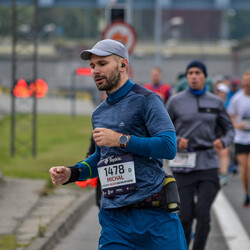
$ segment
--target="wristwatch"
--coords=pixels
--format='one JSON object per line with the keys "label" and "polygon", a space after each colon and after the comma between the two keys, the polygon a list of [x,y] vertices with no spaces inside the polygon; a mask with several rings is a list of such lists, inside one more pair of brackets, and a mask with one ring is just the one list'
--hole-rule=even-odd
{"label": "wristwatch", "polygon": [[118,142],[119,140],[120,146],[123,150],[124,149],[125,149],[128,143],[129,137],[128,135],[124,135],[124,134],[120,136]]}

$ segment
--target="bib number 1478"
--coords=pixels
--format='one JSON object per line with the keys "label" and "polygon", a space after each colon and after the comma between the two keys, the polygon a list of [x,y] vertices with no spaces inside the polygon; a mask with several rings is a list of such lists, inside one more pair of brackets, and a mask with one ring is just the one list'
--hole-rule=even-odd
{"label": "bib number 1478", "polygon": [[122,165],[117,165],[106,167],[104,167],[103,171],[104,169],[105,173],[106,177],[110,176],[111,174],[111,176],[119,174],[123,174],[125,172],[124,167],[124,165],[120,164]]}

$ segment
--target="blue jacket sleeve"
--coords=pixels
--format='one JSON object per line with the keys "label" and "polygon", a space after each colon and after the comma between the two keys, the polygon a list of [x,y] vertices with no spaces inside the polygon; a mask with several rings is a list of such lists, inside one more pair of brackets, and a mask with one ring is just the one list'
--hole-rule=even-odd
{"label": "blue jacket sleeve", "polygon": [[[174,131],[168,131],[159,134],[153,137],[142,138],[137,136],[131,135],[129,142],[126,148],[126,151],[141,155],[141,156],[148,157],[166,159],[170,160],[174,158],[177,152],[177,148],[176,135]],[[79,175],[77,180],[85,180],[89,178],[93,178],[98,177],[97,165],[100,159],[100,150],[97,146],[95,153],[88,158],[83,161],[78,163],[74,166],[72,168],[79,171]]]}
{"label": "blue jacket sleeve", "polygon": [[81,162],[77,163],[74,167],[79,169],[79,176],[78,180],[86,180],[86,179],[98,177],[97,163],[99,162],[100,158],[100,151],[99,147],[96,146],[96,149],[94,154],[93,154],[88,158]]}
{"label": "blue jacket sleeve", "polygon": [[176,133],[173,131],[169,131],[158,134],[157,136],[144,138],[132,135],[131,136],[129,142],[126,148],[126,151],[138,154],[142,156],[155,158],[168,159],[170,160],[174,158],[176,154],[177,150]]}

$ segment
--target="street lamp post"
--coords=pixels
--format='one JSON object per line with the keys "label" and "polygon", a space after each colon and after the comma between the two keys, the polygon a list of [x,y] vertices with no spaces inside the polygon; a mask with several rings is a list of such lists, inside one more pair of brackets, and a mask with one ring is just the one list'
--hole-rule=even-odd
{"label": "street lamp post", "polygon": [[157,66],[161,66],[162,62],[162,56],[161,58],[162,48],[162,8],[161,4],[162,0],[156,0],[155,5],[155,15],[154,26],[155,34],[154,32],[155,46],[155,65]]}

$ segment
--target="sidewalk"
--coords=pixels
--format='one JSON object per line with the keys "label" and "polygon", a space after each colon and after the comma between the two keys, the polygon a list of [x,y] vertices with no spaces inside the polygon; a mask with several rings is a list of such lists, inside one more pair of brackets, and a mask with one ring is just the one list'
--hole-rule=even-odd
{"label": "sidewalk", "polygon": [[55,188],[53,193],[46,196],[41,195],[42,190],[45,188],[46,182],[42,180],[36,180],[5,178],[0,181],[0,250],[7,250],[13,249],[24,250],[51,250],[58,240],[60,238],[68,232],[75,223],[87,210],[90,205],[94,203],[94,190],[89,188],[81,189],[74,184],[57,188]]}

